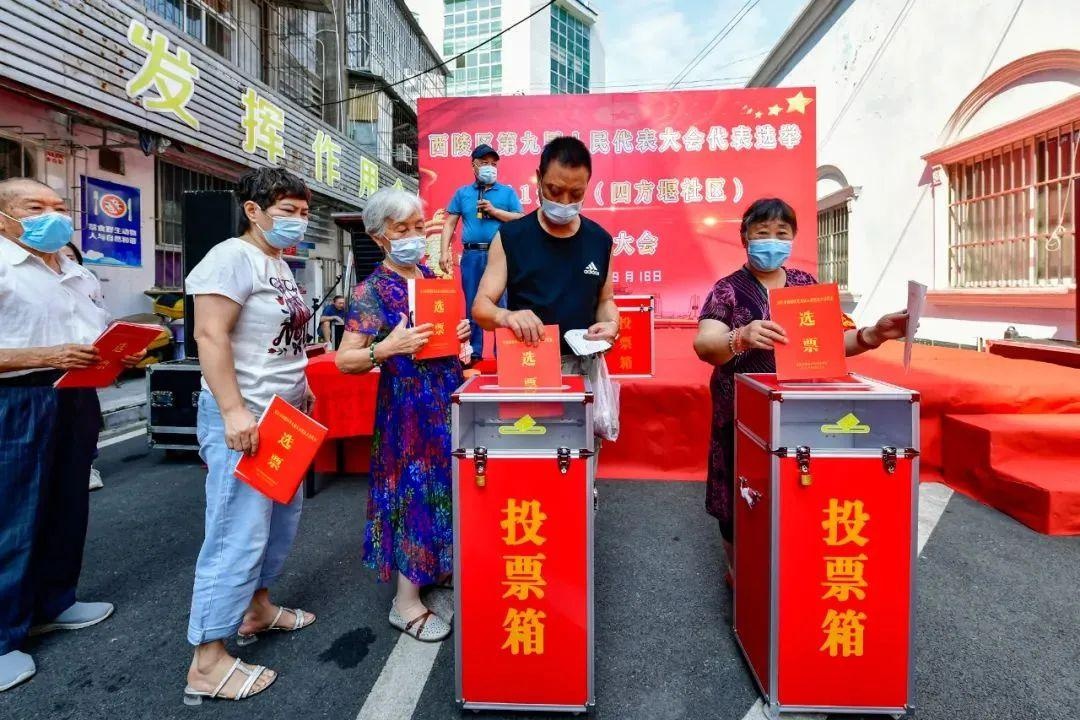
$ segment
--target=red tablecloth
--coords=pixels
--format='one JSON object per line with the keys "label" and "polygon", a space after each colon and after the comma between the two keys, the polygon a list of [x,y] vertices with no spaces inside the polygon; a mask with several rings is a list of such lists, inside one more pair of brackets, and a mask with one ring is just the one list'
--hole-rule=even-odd
{"label": "red tablecloth", "polygon": [[378,370],[358,375],[342,373],[335,365],[336,353],[328,353],[311,359],[308,364],[307,375],[310,388],[316,399],[313,415],[314,419],[329,429],[328,439],[334,439],[371,435],[374,427],[375,401],[379,375]]}
{"label": "red tablecloth", "polygon": [[327,439],[315,460],[315,472],[366,472],[369,466],[370,450],[370,438],[373,433],[377,390],[379,375],[378,370],[360,375],[345,374],[338,370],[335,364],[336,353],[328,353],[310,359],[307,370],[308,383],[317,400],[312,415],[314,419],[329,429]]}

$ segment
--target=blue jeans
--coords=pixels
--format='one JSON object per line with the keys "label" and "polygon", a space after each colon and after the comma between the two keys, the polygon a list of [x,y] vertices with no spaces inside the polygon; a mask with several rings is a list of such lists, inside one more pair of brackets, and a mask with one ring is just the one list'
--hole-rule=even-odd
{"label": "blue jeans", "polygon": [[[466,315],[470,321],[471,333],[470,343],[474,360],[482,359],[483,349],[483,331],[472,319],[472,306],[477,294],[478,286],[487,266],[488,256],[488,250],[465,249],[460,262],[462,282],[466,304]],[[506,307],[506,298],[505,293],[498,304],[501,307]]]}
{"label": "blue jeans", "polygon": [[82,562],[89,511],[87,480],[100,429],[100,408],[95,390],[71,389],[58,391],[48,387],[0,387],[0,656],[20,648],[32,624],[50,621],[74,604]]}
{"label": "blue jeans", "polygon": [[201,457],[207,465],[205,531],[204,541],[196,565],[188,632],[188,640],[193,646],[234,636],[256,590],[268,587],[279,577],[296,535],[303,502],[303,491],[298,491],[289,505],[278,504],[234,476],[233,471],[241,456],[240,452],[227,449],[223,419],[215,400],[209,392],[203,391],[199,397],[197,429]]}

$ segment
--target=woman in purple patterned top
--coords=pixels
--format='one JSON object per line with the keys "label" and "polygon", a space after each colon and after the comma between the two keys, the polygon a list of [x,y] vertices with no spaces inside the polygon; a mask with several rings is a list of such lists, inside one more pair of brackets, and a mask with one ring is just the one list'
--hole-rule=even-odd
{"label": "woman in purple patterned top", "polygon": [[[733,555],[734,446],[735,442],[734,404],[736,373],[772,373],[776,371],[773,350],[775,343],[786,343],[785,330],[769,317],[768,290],[816,284],[818,280],[804,271],[785,268],[783,264],[790,255],[797,228],[795,211],[784,201],[775,197],[756,200],[744,213],[741,224],[741,239],[748,256],[747,264],[714,285],[702,309],[694,348],[700,359],[714,366],[710,386],[713,403],[713,418],[706,495],[706,510],[718,519],[730,568]],[[907,331],[906,313],[884,315],[873,327],[857,329],[849,317],[844,316],[846,354],[852,356],[876,348],[888,340],[904,337]]]}

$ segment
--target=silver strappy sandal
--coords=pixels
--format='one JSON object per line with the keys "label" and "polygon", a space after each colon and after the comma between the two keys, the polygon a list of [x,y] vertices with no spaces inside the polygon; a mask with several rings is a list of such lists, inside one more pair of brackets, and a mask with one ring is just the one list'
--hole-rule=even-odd
{"label": "silver strappy sandal", "polygon": [[[316,618],[314,614],[308,613],[300,609],[291,609],[279,605],[278,611],[270,625],[265,629],[254,634],[246,635],[238,632],[236,642],[238,646],[243,647],[250,645],[258,640],[258,634],[272,631],[293,632],[304,628],[314,623]],[[293,613],[294,621],[291,627],[277,624],[285,611]]]}
{"label": "silver strappy sandal", "polygon": [[[265,666],[259,665],[248,667],[237,657],[230,669],[212,692],[195,690],[189,686],[184,687],[183,703],[188,706],[200,706],[204,698],[215,700],[243,700],[261,693],[270,687],[277,679],[276,673],[264,687],[253,691],[255,685],[263,674],[269,670]],[[237,671],[247,677],[233,698],[220,694],[228,682]]]}

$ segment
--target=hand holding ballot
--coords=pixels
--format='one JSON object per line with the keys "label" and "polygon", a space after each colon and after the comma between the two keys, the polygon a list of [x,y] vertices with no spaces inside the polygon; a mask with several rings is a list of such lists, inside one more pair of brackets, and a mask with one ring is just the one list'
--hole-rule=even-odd
{"label": "hand holding ballot", "polygon": [[239,460],[235,469],[236,476],[276,502],[287,505],[291,501],[315,455],[328,433],[328,429],[285,401],[280,396],[275,396],[255,427],[257,438],[256,449],[246,454]]}
{"label": "hand holding ballot", "polygon": [[496,327],[509,329],[517,339],[529,345],[536,346],[545,338],[545,329],[544,324],[536,314],[531,310],[512,311],[501,309],[496,316]]}
{"label": "hand holding ballot", "polygon": [[619,324],[617,320],[614,321],[601,321],[596,323],[589,327],[584,337],[585,340],[592,341],[602,341],[613,344],[618,335],[619,329]]}
{"label": "hand holding ballot", "polygon": [[145,357],[147,346],[165,330],[161,326],[124,322],[115,322],[102,333],[92,346],[69,345],[60,347],[56,367],[69,370],[54,385],[58,388],[98,388],[107,386],[116,380],[122,370],[136,365]]}
{"label": "hand holding ballot", "polygon": [[412,355],[420,351],[428,342],[433,335],[434,325],[429,323],[408,327],[408,317],[402,313],[398,324],[380,344],[388,356],[403,355]]}
{"label": "hand holding ballot", "polygon": [[65,344],[46,349],[43,365],[52,368],[66,370],[90,368],[100,363],[100,357],[96,347],[91,345]]}
{"label": "hand holding ballot", "polygon": [[452,279],[423,278],[408,281],[409,307],[413,323],[419,328],[427,328],[430,333],[424,346],[412,354],[415,361],[459,356],[460,344],[470,338],[469,324],[465,319],[464,304],[460,286]]}
{"label": "hand holding ballot", "polygon": [[864,339],[870,344],[876,347],[887,341],[901,339],[907,335],[909,323],[909,317],[907,311],[899,311],[882,316],[873,327],[868,328],[863,331]]}
{"label": "hand holding ballot", "polygon": [[738,341],[743,348],[750,349],[773,350],[777,343],[785,345],[788,341],[784,328],[778,323],[768,320],[756,320],[738,329]]}

